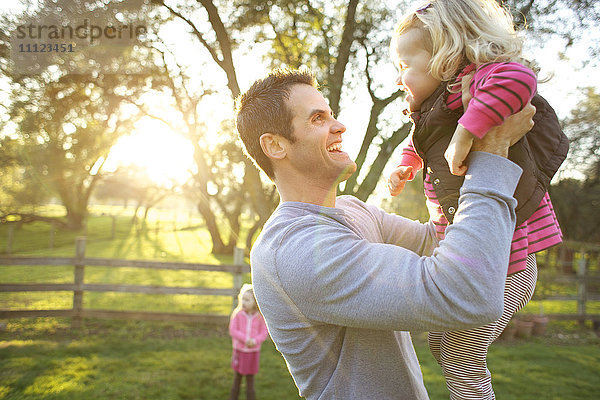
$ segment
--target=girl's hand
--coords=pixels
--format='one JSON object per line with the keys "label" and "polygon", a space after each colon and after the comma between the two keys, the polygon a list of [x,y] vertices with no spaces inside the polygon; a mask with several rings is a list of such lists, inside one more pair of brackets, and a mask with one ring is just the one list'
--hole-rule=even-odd
{"label": "girl's hand", "polygon": [[246,347],[251,348],[255,346],[256,344],[255,340],[253,338],[249,338],[248,340],[247,338],[245,345],[246,343]]}
{"label": "girl's hand", "polygon": [[445,153],[445,157],[448,163],[451,173],[455,175],[462,176],[466,174],[468,168],[465,164],[466,158],[470,151],[473,144],[474,136],[466,129],[462,125],[458,124],[457,128]]}
{"label": "girl's hand", "polygon": [[392,172],[389,178],[388,183],[388,188],[390,192],[391,196],[396,196],[401,193],[412,172],[413,168],[412,166],[399,166]]}

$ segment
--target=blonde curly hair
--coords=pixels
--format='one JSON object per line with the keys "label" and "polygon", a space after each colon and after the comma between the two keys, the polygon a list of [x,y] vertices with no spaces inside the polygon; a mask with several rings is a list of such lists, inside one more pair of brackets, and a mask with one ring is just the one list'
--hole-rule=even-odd
{"label": "blonde curly hair", "polygon": [[467,62],[479,65],[490,62],[505,62],[512,61],[522,63],[538,73],[537,64],[522,57],[522,41],[514,27],[512,18],[508,10],[502,7],[494,0],[434,0],[423,4],[416,10],[405,15],[397,25],[391,43],[391,50],[395,51],[394,47],[398,37],[411,29],[417,29],[421,34],[427,50],[432,54],[429,66],[429,72],[433,77],[442,81],[447,81],[454,77]]}

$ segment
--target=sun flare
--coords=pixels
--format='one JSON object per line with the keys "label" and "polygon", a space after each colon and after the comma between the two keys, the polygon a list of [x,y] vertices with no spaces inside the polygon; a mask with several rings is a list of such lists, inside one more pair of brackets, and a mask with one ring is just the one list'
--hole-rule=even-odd
{"label": "sun flare", "polygon": [[108,171],[114,171],[119,167],[133,164],[144,168],[147,172],[149,177],[156,183],[168,185],[175,183],[183,183],[188,179],[194,166],[193,157],[193,145],[186,139],[172,130],[167,124],[148,117],[144,117],[134,124],[134,130],[130,135],[120,138],[111,150],[104,169]]}

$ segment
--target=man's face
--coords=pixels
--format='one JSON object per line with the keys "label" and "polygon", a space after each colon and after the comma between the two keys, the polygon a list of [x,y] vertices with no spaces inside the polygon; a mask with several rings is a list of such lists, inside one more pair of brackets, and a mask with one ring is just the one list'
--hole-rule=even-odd
{"label": "man's face", "polygon": [[301,174],[307,176],[319,184],[328,185],[334,185],[349,178],[356,169],[356,164],[349,158],[348,154],[341,150],[342,136],[346,129],[344,125],[335,119],[330,108],[322,94],[315,88],[309,85],[297,84],[291,88],[288,104],[293,116],[292,122],[293,134],[296,140],[290,147],[287,155],[292,167]]}

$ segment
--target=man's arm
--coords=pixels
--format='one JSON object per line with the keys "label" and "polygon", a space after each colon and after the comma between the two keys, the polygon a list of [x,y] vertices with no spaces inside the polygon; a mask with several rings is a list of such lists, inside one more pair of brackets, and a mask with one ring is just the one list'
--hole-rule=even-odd
{"label": "man's arm", "polygon": [[454,330],[483,325],[498,318],[503,308],[503,293],[508,263],[510,245],[516,220],[514,210],[516,202],[512,196],[522,170],[517,165],[499,156],[480,152],[471,155],[469,172],[463,186],[455,222],[447,231],[446,238],[430,257],[422,257],[411,251],[398,246],[367,242],[337,222],[307,221],[291,226],[283,238],[275,256],[275,262],[281,287],[305,316],[314,322],[373,329],[414,330]]}
{"label": "man's arm", "polygon": [[512,237],[516,220],[515,214],[516,200],[512,197],[521,173],[520,167],[506,159],[509,145],[519,140],[532,126],[533,106],[527,106],[524,110],[509,119],[502,125],[493,129],[480,141],[475,144],[477,151],[469,156],[469,169],[465,178],[454,223],[446,230],[446,238],[430,257],[422,257],[411,251],[398,246],[368,242],[339,224],[305,223],[292,226],[282,241],[282,248],[276,252],[275,263],[282,288],[306,317],[317,322],[373,329],[416,330],[456,330],[479,326],[497,319],[501,315],[503,307],[503,294]]}

